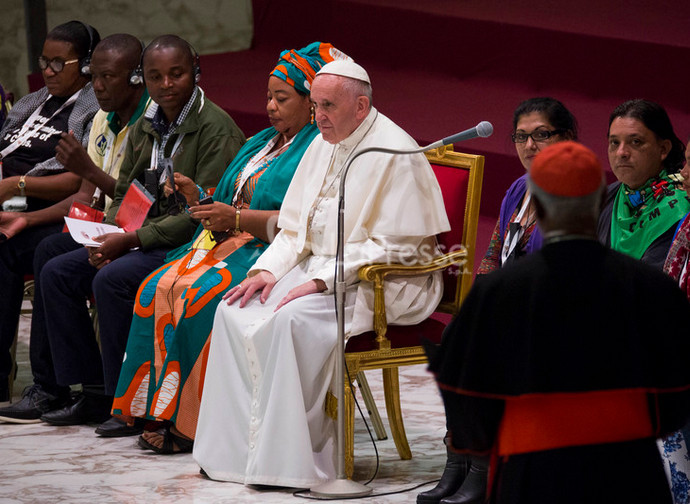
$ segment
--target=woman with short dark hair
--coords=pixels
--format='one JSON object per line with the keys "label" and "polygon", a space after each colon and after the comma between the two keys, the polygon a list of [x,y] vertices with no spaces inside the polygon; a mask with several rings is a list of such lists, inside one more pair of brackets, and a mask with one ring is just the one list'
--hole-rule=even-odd
{"label": "woman with short dark hair", "polygon": [[[526,183],[527,173],[512,184],[502,202],[499,216],[487,251],[478,269],[478,274],[487,274],[516,259],[541,247],[541,235],[536,225],[536,215]],[[514,112],[512,138],[519,158],[524,168],[528,172],[534,157],[546,146],[564,140],[578,140],[578,128],[576,118],[560,101],[550,97],[538,97],[528,99],[519,104]]]}

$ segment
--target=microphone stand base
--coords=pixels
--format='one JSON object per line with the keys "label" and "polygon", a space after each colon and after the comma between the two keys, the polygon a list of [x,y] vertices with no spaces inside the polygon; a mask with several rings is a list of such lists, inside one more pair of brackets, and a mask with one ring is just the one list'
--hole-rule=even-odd
{"label": "microphone stand base", "polygon": [[335,498],[348,496],[355,497],[369,495],[373,489],[349,479],[337,479],[321,484],[309,490],[311,495],[328,498]]}

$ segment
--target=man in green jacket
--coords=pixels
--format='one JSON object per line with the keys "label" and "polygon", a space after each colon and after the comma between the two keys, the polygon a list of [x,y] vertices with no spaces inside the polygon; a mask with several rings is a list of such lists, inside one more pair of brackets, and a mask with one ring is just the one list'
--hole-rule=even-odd
{"label": "man in green jacket", "polygon": [[[120,233],[108,233],[97,238],[101,246],[84,248],[55,257],[46,263],[40,275],[44,300],[44,315],[58,384],[62,386],[82,384],[83,392],[73,403],[63,408],[44,413],[40,419],[54,425],[73,425],[107,420],[120,371],[132,316],[135,296],[142,280],[162,264],[168,251],[190,240],[198,224],[184,210],[184,205],[169,196],[165,188],[173,171],[190,177],[204,190],[215,187],[229,163],[246,139],[229,116],[204,96],[204,92],[197,85],[199,74],[198,56],[187,42],[174,35],[157,37],[146,49],[142,59],[143,77],[154,104],[133,127],[115,190],[115,196],[106,216],[106,222],[115,224],[117,212],[124,213],[123,199],[130,188],[143,186],[154,201],[141,228]],[[86,301],[91,295],[95,298],[100,331],[100,350],[89,318]],[[123,435],[116,426],[104,425],[96,431],[104,435]]]}

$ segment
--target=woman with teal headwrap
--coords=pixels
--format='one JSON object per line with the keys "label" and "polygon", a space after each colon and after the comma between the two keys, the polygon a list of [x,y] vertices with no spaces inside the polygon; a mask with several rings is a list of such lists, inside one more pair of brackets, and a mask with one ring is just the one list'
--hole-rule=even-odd
{"label": "woman with teal headwrap", "polygon": [[277,232],[276,224],[281,203],[299,161],[318,131],[311,118],[310,85],[316,72],[325,64],[341,54],[329,44],[315,42],[300,50],[284,51],[268,82],[267,113],[272,126],[258,133],[243,146],[222,178],[210,204],[197,204],[210,200],[188,179],[175,174],[176,187],[190,202],[190,214],[201,222],[193,241],[171,252],[165,265],[153,272],[141,285],[136,299],[135,312],[113,407],[113,415],[128,421],[134,434],[146,419],[167,422],[163,432],[146,432],[139,438],[139,445],[159,453],[174,453],[190,451],[195,433],[214,314],[225,292],[245,278],[247,272]]}

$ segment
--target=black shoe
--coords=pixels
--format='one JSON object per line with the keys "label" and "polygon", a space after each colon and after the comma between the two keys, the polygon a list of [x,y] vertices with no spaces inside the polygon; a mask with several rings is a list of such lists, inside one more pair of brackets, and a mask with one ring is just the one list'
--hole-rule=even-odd
{"label": "black shoe", "polygon": [[90,423],[104,423],[110,416],[110,410],[113,398],[110,396],[81,393],[75,397],[75,402],[61,409],[48,412],[40,417],[41,421],[57,426],[80,425]]}
{"label": "black shoe", "polygon": [[136,418],[133,426],[129,426],[124,420],[116,417],[112,417],[100,425],[95,429],[95,433],[103,437],[123,437],[137,435],[141,434],[144,430],[146,420],[141,418]]}
{"label": "black shoe", "polygon": [[8,380],[6,379],[0,381],[0,403],[5,403],[9,406],[10,400],[9,387]]}
{"label": "black shoe", "polygon": [[12,362],[12,370],[10,371],[11,381],[9,376],[5,377],[4,379],[0,379],[0,407],[4,408],[5,407],[10,405],[12,401],[12,396],[10,392],[10,382],[15,383],[17,378],[18,368],[16,362]]}
{"label": "black shoe", "polygon": [[39,423],[42,415],[53,410],[62,408],[68,401],[68,396],[56,396],[47,392],[39,384],[35,384],[28,387],[24,390],[22,398],[19,402],[0,409],[0,421],[25,424],[32,423]]}
{"label": "black shoe", "polygon": [[485,500],[487,491],[488,475],[488,467],[489,457],[470,456],[471,466],[468,474],[465,480],[456,493],[440,500],[440,504],[482,504]]}
{"label": "black shoe", "polygon": [[441,499],[454,494],[461,486],[467,474],[469,467],[469,458],[465,455],[452,452],[449,449],[445,467],[441,478],[436,487],[432,489],[417,495],[417,504],[438,504]]}

